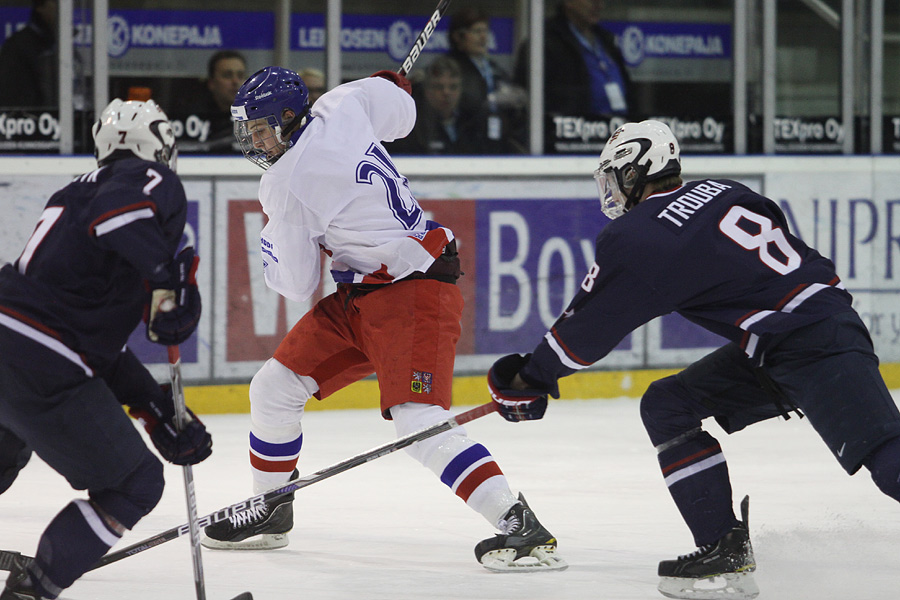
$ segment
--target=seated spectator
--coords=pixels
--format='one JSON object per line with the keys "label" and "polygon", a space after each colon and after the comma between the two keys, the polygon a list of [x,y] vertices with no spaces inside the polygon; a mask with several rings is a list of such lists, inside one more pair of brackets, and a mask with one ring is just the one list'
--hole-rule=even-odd
{"label": "seated spectator", "polygon": [[491,154],[504,153],[507,149],[501,140],[487,139],[485,113],[466,111],[460,107],[461,89],[461,74],[458,63],[444,54],[433,60],[423,71],[424,79],[419,83],[414,83],[413,93],[417,107],[417,120],[412,132],[405,138],[386,145],[392,154]]}
{"label": "seated spectator", "polygon": [[309,101],[311,107],[319,97],[327,91],[324,73],[320,70],[315,68],[306,68],[297,72],[307,86],[309,93]]}
{"label": "seated spectator", "polygon": [[514,139],[523,135],[527,94],[523,88],[512,83],[508,73],[488,56],[491,34],[488,15],[480,7],[466,6],[451,16],[449,30],[450,57],[457,61],[461,70],[462,86],[460,108],[465,111],[486,113],[487,137],[493,140],[499,140],[505,137],[512,143],[518,142],[519,150],[524,151],[524,139]]}
{"label": "seated spectator", "polygon": [[178,138],[179,153],[240,153],[233,131],[233,123],[231,119],[231,105],[239,88],[247,78],[246,60],[239,52],[231,50],[221,50],[212,55],[207,64],[207,78],[198,98],[192,94],[183,94],[175,103],[171,111],[174,121],[180,122],[184,131]]}
{"label": "seated spectator", "polygon": [[[604,0],[561,0],[555,16],[545,21],[544,60],[545,71],[544,90],[545,112],[554,114],[572,116],[614,115],[627,117],[634,104],[630,99],[631,83],[621,52],[615,44],[614,36],[598,24],[605,6]],[[519,49],[514,80],[525,87],[529,85],[530,60],[527,42]]]}
{"label": "seated spectator", "polygon": [[57,20],[58,4],[57,0],[32,0],[32,11],[30,19],[25,27],[9,36],[0,49],[0,107],[17,108],[54,108],[58,106],[57,57]]}

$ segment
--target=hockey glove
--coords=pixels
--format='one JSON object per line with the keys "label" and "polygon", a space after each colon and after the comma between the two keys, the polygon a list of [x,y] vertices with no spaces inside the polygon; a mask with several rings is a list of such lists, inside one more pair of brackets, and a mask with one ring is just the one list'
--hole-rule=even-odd
{"label": "hockey glove", "polygon": [[163,398],[159,401],[152,401],[143,407],[133,407],[129,409],[129,414],[140,422],[148,433],[159,454],[167,461],[177,465],[194,465],[208,458],[212,452],[212,440],[203,423],[187,408],[188,421],[181,431],[177,431],[171,386],[165,384],[160,386],[163,391]]}
{"label": "hockey glove", "polygon": [[375,73],[370,77],[380,77],[389,80],[412,96],[412,87],[410,81],[404,76],[398,73],[387,70],[383,70]]}
{"label": "hockey glove", "polygon": [[196,272],[199,261],[192,247],[185,247],[175,258],[169,266],[169,279],[156,285],[151,294],[147,332],[147,336],[150,341],[165,345],[178,345],[188,340],[196,328],[201,314],[201,299],[196,280]]}
{"label": "hockey glove", "polygon": [[546,410],[548,401],[547,392],[535,389],[513,389],[513,381],[515,377],[528,361],[531,355],[510,354],[497,360],[488,372],[488,383],[491,395],[494,401],[498,406],[498,412],[507,420],[513,422],[542,419]]}

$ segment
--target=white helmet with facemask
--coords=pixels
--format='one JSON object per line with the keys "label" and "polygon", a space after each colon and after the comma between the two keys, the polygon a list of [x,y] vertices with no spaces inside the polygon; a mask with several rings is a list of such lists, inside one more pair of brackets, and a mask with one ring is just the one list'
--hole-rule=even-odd
{"label": "white helmet with facemask", "polygon": [[639,202],[647,183],[681,173],[679,142],[666,124],[655,120],[646,120],[638,123],[627,123],[618,128],[607,142],[600,156],[600,164],[594,173],[604,214],[611,219],[621,216]]}
{"label": "white helmet with facemask", "polygon": [[101,167],[118,158],[133,156],[146,160],[161,163],[175,171],[177,158],[176,139],[170,123],[165,113],[153,100],[141,101],[125,101],[115,99],[109,103],[93,126],[92,130],[95,146],[95,155]]}

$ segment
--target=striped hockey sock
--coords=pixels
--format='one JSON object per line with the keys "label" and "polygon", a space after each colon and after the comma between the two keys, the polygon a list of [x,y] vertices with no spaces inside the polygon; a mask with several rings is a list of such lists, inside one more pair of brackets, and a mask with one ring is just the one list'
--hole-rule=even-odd
{"label": "striped hockey sock", "polygon": [[696,434],[659,452],[658,459],[667,486],[681,514],[691,531],[697,547],[715,542],[738,524],[732,508],[732,491],[725,458],[718,441],[705,431],[698,430]]}

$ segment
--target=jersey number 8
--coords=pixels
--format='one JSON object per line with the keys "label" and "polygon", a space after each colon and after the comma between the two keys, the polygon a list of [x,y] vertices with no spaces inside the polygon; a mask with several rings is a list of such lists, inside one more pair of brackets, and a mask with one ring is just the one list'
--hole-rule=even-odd
{"label": "jersey number 8", "polygon": [[[798,269],[803,259],[789,243],[781,227],[774,227],[771,219],[740,206],[733,206],[719,223],[719,230],[742,247],[748,250],[758,250],[759,259],[767,266],[782,275]],[[758,225],[759,233],[751,233],[739,226],[742,219]],[[770,244],[774,244],[782,256],[774,256],[770,250]]]}

